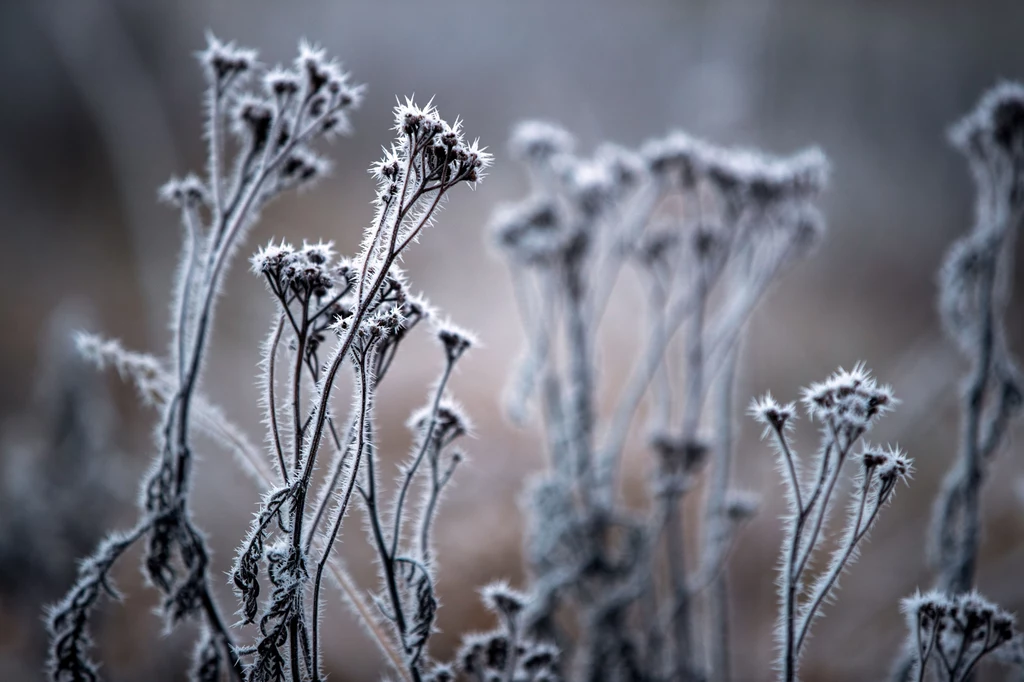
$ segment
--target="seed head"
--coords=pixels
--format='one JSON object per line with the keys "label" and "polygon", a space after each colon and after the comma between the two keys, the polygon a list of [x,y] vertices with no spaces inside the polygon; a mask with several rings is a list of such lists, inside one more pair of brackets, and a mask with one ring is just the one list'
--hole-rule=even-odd
{"label": "seed head", "polygon": [[555,156],[572,153],[574,146],[574,139],[566,130],[554,124],[542,121],[525,121],[516,125],[513,129],[509,143],[510,155],[513,159],[535,164],[543,164],[549,162]]}

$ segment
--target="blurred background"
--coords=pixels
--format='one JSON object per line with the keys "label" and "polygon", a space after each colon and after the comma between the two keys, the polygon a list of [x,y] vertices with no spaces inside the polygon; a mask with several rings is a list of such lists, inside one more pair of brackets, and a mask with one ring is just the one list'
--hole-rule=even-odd
{"label": "blurred background", "polygon": [[[0,4],[0,451],[0,680],[39,679],[45,645],[40,608],[61,596],[73,580],[75,560],[92,547],[103,528],[132,523],[137,482],[149,460],[154,413],[114,378],[81,366],[67,346],[69,330],[83,328],[123,339],[128,348],[158,351],[167,345],[166,312],[180,234],[174,213],[155,203],[156,188],[171,175],[202,169],[201,75],[192,54],[204,46],[204,31],[259,49],[264,62],[290,61],[302,36],[322,44],[368,87],[365,103],[353,117],[355,134],[333,145],[334,175],[309,193],[283,198],[267,211],[242,256],[272,237],[333,239],[343,253],[352,253],[372,215],[373,182],[364,171],[390,140],[394,96],[429,98],[496,153],[494,170],[475,192],[460,191],[405,263],[413,284],[454,320],[478,332],[484,343],[465,360],[452,386],[478,425],[469,456],[439,516],[441,628],[435,655],[446,657],[461,631],[491,627],[472,586],[502,577],[522,583],[517,496],[527,475],[544,463],[537,425],[518,431],[502,418],[499,395],[523,340],[506,270],[489,248],[482,228],[496,203],[521,196],[527,184],[517,165],[505,162],[505,140],[512,124],[526,117],[558,121],[576,134],[584,151],[605,139],[632,146],[677,127],[718,143],[750,145],[783,154],[816,143],[833,159],[833,182],[823,201],[831,232],[817,256],[790,273],[769,295],[752,321],[739,395],[772,392],[794,400],[801,386],[863,359],[904,401],[872,438],[899,442],[916,459],[917,477],[888,510],[814,635],[804,669],[806,680],[878,680],[905,634],[896,601],[931,580],[922,555],[931,501],[956,448],[956,383],[966,366],[939,333],[933,276],[947,246],[971,221],[973,189],[964,163],[945,143],[945,130],[1000,78],[1024,78],[1024,4],[1019,2],[759,0],[615,2],[611,0],[493,3],[348,2],[25,0]],[[763,513],[745,533],[730,566],[735,604],[737,679],[771,680],[774,573],[783,505],[770,452],[757,441],[758,429],[744,419],[736,475],[741,484],[764,493]],[[274,304],[244,266],[235,267],[222,300],[204,390],[259,442],[262,438],[253,375]],[[132,557],[117,574],[126,605],[104,609],[96,635],[109,680],[181,680],[192,632],[164,636]],[[979,588],[1011,610],[1024,611],[1024,506],[1015,491],[1023,473],[1018,424],[986,483]],[[255,491],[222,451],[205,442],[195,498],[200,525],[209,532],[222,572],[258,503]],[[402,420],[424,397],[441,359],[423,335],[393,369],[381,402],[385,451],[400,455],[408,443]],[[376,652],[331,591],[328,660],[333,680],[374,680],[381,667]],[[625,375],[641,337],[631,321],[636,300],[628,282],[613,306],[600,354],[609,392]],[[349,524],[341,550],[357,578],[369,586],[374,576],[359,524]],[[649,464],[637,438],[626,483],[630,499],[641,499]],[[1021,286],[1009,312],[1013,348],[1022,349]]]}

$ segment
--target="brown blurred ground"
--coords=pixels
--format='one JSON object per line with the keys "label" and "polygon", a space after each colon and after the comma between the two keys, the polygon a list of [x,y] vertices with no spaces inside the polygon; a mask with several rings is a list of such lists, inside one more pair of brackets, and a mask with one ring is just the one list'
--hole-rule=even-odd
{"label": "brown blurred ground", "polygon": [[[963,363],[936,334],[933,275],[944,249],[971,218],[971,188],[963,162],[944,144],[944,130],[998,77],[1024,77],[1024,5],[1018,2],[813,2],[806,0],[623,3],[610,0],[498,3],[156,2],[85,0],[72,3],[22,1],[0,6],[0,282],[0,413],[6,434],[28,405],[42,331],[52,308],[71,295],[94,303],[98,329],[136,348],[163,348],[167,293],[179,232],[172,215],[154,204],[155,189],[168,175],[200,167],[200,77],[191,54],[202,46],[204,29],[258,48],[267,62],[291,58],[298,37],[320,41],[369,87],[366,104],[354,117],[355,136],[334,145],[335,176],[310,194],[282,201],[267,212],[253,239],[325,237],[351,252],[371,216],[372,183],[364,171],[387,140],[394,95],[434,96],[444,116],[461,116],[498,157],[493,172],[475,193],[461,192],[406,262],[414,284],[457,321],[478,331],[485,344],[468,359],[453,387],[478,424],[470,461],[444,507],[438,528],[442,562],[442,647],[450,647],[457,631],[488,625],[469,586],[497,577],[521,578],[515,499],[525,476],[543,462],[536,430],[519,433],[501,419],[497,400],[521,340],[505,272],[484,244],[482,227],[493,204],[519,195],[525,186],[518,168],[504,160],[504,142],[511,123],[525,117],[553,118],[578,133],[584,149],[606,138],[632,146],[677,126],[719,142],[757,145],[779,153],[817,142],[834,160],[834,181],[824,203],[832,231],[821,253],[773,291],[753,321],[743,380],[744,395],[771,389],[791,400],[800,386],[863,358],[905,401],[874,438],[899,440],[916,460],[918,472],[911,489],[900,493],[815,633],[805,668],[807,680],[877,680],[903,636],[895,600],[929,581],[921,555],[931,498],[953,452],[956,424],[954,385]],[[767,505],[733,558],[739,680],[769,680],[778,517],[782,509],[770,455],[756,441],[756,429],[745,423],[737,478],[766,494]],[[208,393],[260,441],[252,376],[272,304],[243,267],[235,267],[227,287],[206,384]],[[1013,610],[1024,611],[1024,508],[1011,489],[1022,472],[1019,444],[1012,438],[985,491],[986,534],[978,583],[985,593]],[[101,641],[111,679],[156,679],[182,662],[180,638],[163,639],[131,561],[120,582],[131,598],[126,609],[110,609]],[[210,447],[198,485],[199,517],[212,536],[223,568],[257,501],[251,489],[221,452]],[[425,339],[396,366],[382,400],[383,424],[398,425],[420,400],[439,360]],[[0,678],[33,679],[38,652],[29,650],[40,620],[0,602]],[[335,602],[330,662],[338,679],[371,680],[378,661],[349,616]],[[639,338],[630,332],[628,293],[616,300],[601,356],[610,391],[625,373]],[[122,390],[117,446],[130,453],[128,482],[146,465],[151,415]],[[364,583],[372,576],[358,523],[348,525],[343,551]],[[640,498],[647,465],[636,450],[628,497]],[[392,428],[384,449],[399,455],[406,446],[404,429]],[[1009,310],[1016,348],[1021,349],[1020,299]],[[124,523],[131,519],[132,483],[123,491]]]}

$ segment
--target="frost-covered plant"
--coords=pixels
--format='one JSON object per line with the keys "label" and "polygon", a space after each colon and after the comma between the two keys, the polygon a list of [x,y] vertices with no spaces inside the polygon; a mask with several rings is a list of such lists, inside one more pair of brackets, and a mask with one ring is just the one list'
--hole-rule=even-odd
{"label": "frost-covered plant", "polygon": [[973,591],[952,596],[938,591],[931,591],[924,594],[918,593],[901,601],[901,608],[905,615],[912,643],[913,659],[911,678],[917,682],[924,682],[930,668],[934,672],[933,679],[949,682],[963,682],[969,679],[979,662],[990,654],[1020,646],[1020,637],[1016,630],[1014,616]]}
{"label": "frost-covered plant", "polygon": [[[768,394],[753,403],[749,412],[765,427],[761,438],[770,438],[775,446],[786,489],[789,510],[779,569],[780,610],[776,634],[780,646],[777,666],[785,682],[796,681],[801,652],[813,622],[837,585],[841,573],[857,557],[858,547],[873,525],[882,507],[889,502],[899,481],[908,479],[912,463],[897,447],[880,448],[865,444],[858,455],[852,454],[855,445],[882,415],[893,408],[895,400],[889,387],[878,385],[861,364],[850,371],[839,370],[825,382],[815,384],[804,390],[803,401],[808,417],[822,426],[822,439],[814,462],[808,467],[802,464],[787,435],[797,416],[796,403],[780,404]],[[824,542],[834,495],[846,462],[852,462],[858,469],[850,494],[849,510],[840,540],[831,554],[827,567],[809,585],[803,581],[814,555]],[[812,469],[810,478],[803,472]]]}
{"label": "frost-covered plant", "polygon": [[[114,408],[106,387],[92,368],[75,350],[72,332],[92,317],[76,303],[61,305],[51,317],[40,349],[35,389],[23,412],[0,426],[0,596],[6,616],[32,623],[37,621],[39,604],[60,595],[75,576],[75,560],[94,546],[104,534],[121,499],[123,458],[114,446]],[[26,628],[19,643],[27,666],[18,674],[16,661],[6,661],[6,677],[33,678],[38,672],[39,657],[46,651],[46,639],[41,629]]]}
{"label": "frost-covered plant", "polygon": [[[708,667],[723,680],[727,675],[726,595],[720,573],[739,525],[753,513],[757,503],[729,486],[733,408],[730,390],[740,342],[750,313],[771,282],[817,242],[824,224],[812,203],[826,182],[827,162],[816,149],[782,160],[743,150],[719,149],[678,132],[651,142],[638,151],[603,144],[590,158],[574,155],[572,135],[550,123],[527,122],[513,131],[510,153],[527,167],[533,189],[528,198],[497,210],[490,231],[508,261],[530,344],[509,392],[509,414],[521,421],[532,398],[541,406],[550,461],[549,471],[535,480],[523,505],[528,524],[526,553],[533,579],[534,602],[526,616],[527,631],[555,638],[573,655],[565,659],[583,679],[700,679]],[[633,264],[646,290],[650,312],[644,349],[606,424],[596,417],[599,379],[596,358],[599,326],[621,270]],[[621,460],[634,417],[648,395],[648,442],[658,470],[651,485],[652,511],[647,517],[623,506],[618,498]],[[714,479],[708,491],[701,556],[695,561],[685,561],[681,500],[692,487],[710,450],[715,448]],[[709,663],[695,638],[693,601],[709,582],[716,584]],[[712,444],[700,432],[701,414],[713,382],[720,372],[724,405],[718,428],[725,435]],[[563,603],[575,609],[581,635],[574,647],[558,632],[556,617]],[[669,359],[677,330],[686,326],[683,367],[672,367]],[[658,551],[663,546],[667,583],[661,585]]]}
{"label": "frost-covered plant", "polygon": [[[431,105],[421,109],[410,101],[396,107],[396,142],[372,171],[378,182],[376,218],[355,260],[335,259],[330,244],[270,244],[253,258],[253,270],[265,280],[280,309],[264,347],[263,396],[270,464],[198,391],[216,301],[229,261],[264,205],[280,193],[318,179],[328,166],[310,145],[348,129],[346,113],[359,103],[362,91],[323,51],[304,44],[293,66],[262,70],[254,53],[211,38],[200,58],[207,80],[208,177],[170,181],[160,195],[180,210],[185,239],[172,308],[172,342],[168,361],[126,350],[118,343],[80,334],[79,348],[100,366],[111,365],[134,381],[142,396],[163,410],[163,423],[155,434],[159,453],[142,485],[139,522],[129,531],[111,534],[81,566],[77,584],[49,613],[51,641],[50,673],[53,680],[96,680],[99,669],[89,658],[91,614],[102,596],[119,597],[110,580],[112,568],[129,547],[145,538],[144,573],[164,596],[161,607],[169,628],[193,616],[202,623],[191,675],[195,680],[219,680],[225,672],[237,680],[321,680],[320,594],[324,575],[332,576],[397,673],[410,680],[423,679],[437,604],[433,591],[436,564],[430,553],[430,528],[440,495],[461,455],[450,447],[470,427],[444,391],[456,363],[472,343],[472,336],[445,322],[434,325],[446,364],[426,408],[413,417],[414,446],[390,510],[380,507],[373,412],[376,389],[408,331],[432,314],[423,300],[410,294],[396,261],[432,221],[451,188],[480,180],[490,155],[463,137],[460,124],[447,125]],[[209,549],[189,510],[195,429],[205,431],[232,452],[266,494],[230,576],[239,598],[241,622],[258,624],[253,645],[241,646],[219,610],[211,583]],[[379,616],[331,553],[354,490],[362,501],[380,565],[381,591],[373,596]],[[355,406],[347,421],[337,426],[330,399],[338,377],[352,375]],[[417,474],[426,474],[419,518],[411,525],[405,502]],[[333,445],[334,457],[327,478],[316,491],[313,477],[325,441]],[[288,357],[287,400],[278,400],[278,358]],[[233,162],[228,165],[225,132],[233,134]],[[261,602],[261,568],[271,587]]]}
{"label": "frost-covered plant", "polygon": [[[331,244],[306,244],[302,249],[272,242],[252,257],[253,271],[264,278],[280,310],[264,348],[264,405],[268,436],[277,469],[274,488],[267,495],[239,552],[232,573],[244,623],[255,622],[259,613],[261,562],[274,589],[260,614],[258,642],[242,651],[254,655],[250,679],[283,679],[286,666],[294,678],[321,679],[321,639],[319,631],[322,581],[354,491],[363,504],[370,540],[377,553],[381,591],[372,598],[382,618],[376,617],[357,593],[348,595],[395,665],[412,680],[420,680],[428,666],[427,642],[433,631],[438,599],[434,596],[435,562],[431,552],[431,525],[439,497],[462,456],[450,446],[471,428],[458,406],[446,397],[446,387],[457,363],[474,342],[473,336],[450,323],[436,323],[435,335],[443,350],[444,366],[426,407],[414,414],[409,423],[415,444],[400,476],[393,502],[386,509],[381,500],[374,419],[375,393],[403,340],[420,321],[433,315],[423,298],[411,295],[396,261],[432,221],[445,195],[458,184],[477,182],[490,157],[474,143],[466,143],[459,124],[449,126],[431,105],[421,109],[409,101],[396,108],[397,141],[372,171],[378,182],[376,218],[355,261],[335,260]],[[352,373],[354,407],[346,425],[337,426],[331,407],[332,390],[341,373]],[[314,475],[323,442],[332,444],[335,453],[326,479],[313,500]],[[287,401],[277,398],[277,357],[290,356]],[[408,495],[418,474],[427,476],[417,519],[408,512]],[[336,338],[325,360],[319,355],[328,336]],[[304,382],[314,385],[312,400],[302,398]],[[286,332],[291,343],[281,343]]]}
{"label": "frost-covered plant", "polygon": [[484,604],[498,617],[499,627],[489,632],[468,634],[464,636],[453,666],[438,667],[430,682],[449,682],[455,679],[456,672],[461,672],[470,682],[556,682],[563,679],[560,673],[560,651],[551,644],[530,639],[524,631],[523,616],[530,602],[529,596],[511,588],[503,581],[487,585],[482,591]]}
{"label": "frost-covered plant", "polygon": [[956,595],[972,589],[981,534],[980,513],[980,489],[988,463],[1003,444],[1010,420],[1018,414],[1024,401],[1024,382],[1007,346],[1005,316],[1011,292],[1015,244],[1024,214],[1024,86],[1006,83],[986,93],[975,110],[953,128],[950,136],[954,145],[967,157],[977,188],[975,223],[970,232],[951,246],[940,273],[940,310],[946,334],[954,341],[971,365],[962,396],[961,445],[937,499],[933,520],[933,563],[938,572],[938,590]]}
{"label": "frost-covered plant", "polygon": [[[951,245],[939,273],[939,310],[945,332],[971,365],[962,389],[959,451],[936,498],[930,535],[929,560],[936,573],[936,588],[940,594],[961,595],[973,590],[981,535],[981,489],[990,461],[1004,444],[1009,426],[1024,404],[1024,381],[1006,342],[1005,316],[1011,293],[1016,240],[1024,214],[1024,86],[1005,82],[987,92],[972,112],[950,130],[950,141],[966,156],[976,185],[975,220],[970,231]],[[893,680],[909,680],[912,652],[909,648],[894,666]]]}

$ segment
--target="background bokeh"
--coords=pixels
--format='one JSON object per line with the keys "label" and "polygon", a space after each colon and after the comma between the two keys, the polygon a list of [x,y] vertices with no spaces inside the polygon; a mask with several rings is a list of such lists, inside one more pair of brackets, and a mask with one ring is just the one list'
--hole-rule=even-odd
{"label": "background bokeh", "polygon": [[[333,239],[343,252],[352,252],[372,214],[373,181],[364,172],[388,140],[394,96],[432,97],[445,117],[457,117],[496,154],[494,170],[476,192],[460,191],[406,262],[414,287],[483,339],[452,384],[477,424],[470,457],[441,513],[438,530],[442,563],[439,656],[451,650],[460,631],[489,626],[472,586],[500,577],[521,581],[517,492],[543,459],[537,427],[517,431],[500,415],[500,394],[522,340],[505,268],[487,247],[483,227],[495,203],[521,196],[526,184],[517,165],[506,162],[504,142],[512,123],[528,116],[552,119],[575,131],[584,150],[606,139],[632,146],[676,127],[723,144],[755,145],[780,154],[818,143],[833,159],[833,182],[823,201],[831,232],[817,256],[787,275],[755,314],[746,348],[741,396],[771,390],[788,399],[835,368],[864,359],[904,402],[873,437],[900,442],[917,461],[912,489],[901,491],[814,634],[804,670],[806,680],[878,680],[904,636],[896,600],[931,579],[922,557],[931,499],[956,447],[956,382],[965,365],[938,333],[933,275],[947,246],[971,221],[972,189],[965,165],[944,141],[945,130],[998,78],[1024,78],[1024,4],[1014,1],[713,0],[455,2],[354,2],[18,0],[0,4],[0,617],[0,680],[38,679],[42,654],[41,605],[60,597],[101,526],[131,523],[136,481],[148,462],[153,413],[116,381],[79,367],[63,341],[70,329],[83,327],[121,338],[131,348],[161,350],[179,231],[173,214],[155,202],[155,189],[170,175],[201,168],[201,76],[192,55],[203,46],[205,29],[260,50],[264,61],[290,60],[301,36],[321,43],[368,87],[365,104],[353,117],[355,134],[333,145],[334,175],[311,192],[275,203],[252,236],[252,244],[274,237]],[[765,495],[765,506],[733,557],[737,678],[770,680],[775,571],[782,503],[770,453],[756,441],[757,427],[744,422],[736,477]],[[261,437],[253,375],[273,303],[241,265],[231,273],[220,309],[204,390],[258,441]],[[118,573],[126,604],[105,610],[97,638],[110,680],[179,680],[191,638],[163,635],[132,560]],[[993,469],[984,494],[985,532],[978,583],[987,596],[1018,612],[1024,610],[1024,504],[1015,492],[1023,472],[1017,425]],[[224,453],[206,443],[196,489],[198,516],[217,549],[218,570],[224,570],[258,498]],[[394,370],[381,399],[385,451],[398,456],[406,446],[404,415],[421,401],[441,359],[423,336]],[[329,660],[333,680],[374,680],[380,664],[374,650],[332,593]],[[613,304],[600,353],[607,391],[623,378],[641,338],[629,282]],[[364,585],[374,576],[358,523],[347,528],[341,551]],[[629,496],[640,500],[649,465],[639,446],[630,454]],[[1014,348],[1022,348],[1020,295],[1008,310]]]}

